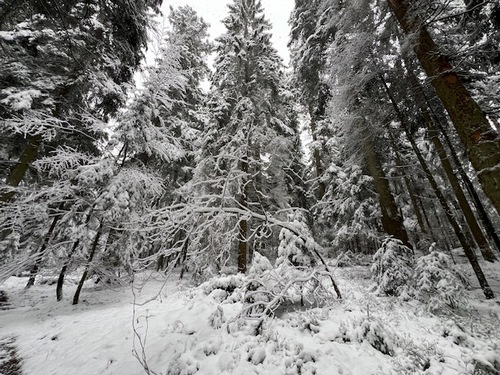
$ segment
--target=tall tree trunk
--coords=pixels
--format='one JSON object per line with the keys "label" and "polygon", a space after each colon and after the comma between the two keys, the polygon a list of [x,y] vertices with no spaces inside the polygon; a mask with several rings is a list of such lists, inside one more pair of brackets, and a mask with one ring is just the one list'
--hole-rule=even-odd
{"label": "tall tree trunk", "polygon": [[[422,87],[417,78],[411,70],[411,62],[407,59],[404,60],[407,67],[407,72],[417,105],[418,105],[426,123],[433,136],[438,139],[432,141],[440,144],[435,144],[436,151],[440,149],[443,155],[448,156],[439,138],[438,129],[446,143],[448,147],[451,158],[469,194],[486,231],[488,235],[493,241],[493,242],[500,253],[500,239],[497,234],[493,224],[475,188],[463,167],[458,157],[453,145],[444,128],[436,115],[432,113],[432,107],[429,101],[426,97]],[[454,168],[451,168],[451,178],[455,179],[459,186],[461,186],[454,172]],[[447,157],[445,162],[452,166]],[[482,248],[481,244],[481,239],[478,243],[479,247]],[[474,230],[471,227],[471,230],[474,234]]]}
{"label": "tall tree trunk", "polygon": [[[403,172],[402,176],[404,183],[417,219],[417,221],[422,232],[423,233],[428,233],[425,227],[423,218],[422,214],[418,205],[417,198],[413,189],[414,184],[407,175]],[[390,128],[388,129],[389,139],[390,137],[391,144],[395,157],[396,162],[401,168],[405,164],[403,163],[398,151],[396,143],[393,135]]]}
{"label": "tall tree trunk", "polygon": [[85,281],[86,281],[90,267],[94,257],[100,238],[102,234],[102,228],[103,224],[102,219],[90,251],[86,266],[78,285],[75,293],[73,299],[72,304],[75,305],[79,303],[79,297]]}
{"label": "tall tree trunk", "polygon": [[379,157],[369,136],[363,141],[363,154],[369,172],[373,179],[374,186],[377,193],[378,193],[382,217],[382,225],[385,232],[389,235],[393,236],[397,239],[401,240],[405,246],[412,248],[405,228],[403,224],[403,220],[399,214],[399,212],[393,196],[390,189],[389,183],[384,173]]}
{"label": "tall tree trunk", "polygon": [[[247,269],[247,264],[248,242],[247,236],[248,234],[248,219],[240,219],[238,226],[239,230],[238,237],[238,272],[245,273]],[[246,156],[241,163],[241,167],[242,171],[245,175],[242,183],[240,196],[239,203],[242,208],[248,208],[248,181],[247,181],[249,170],[249,164]]]}
{"label": "tall tree trunk", "polygon": [[396,102],[389,89],[383,77],[381,77],[384,88],[389,98],[400,121],[407,138],[427,178],[443,209],[445,214],[457,237],[474,271],[485,296],[488,300],[494,298],[494,294],[489,285],[480,266],[476,256],[474,252],[462,231],[458,223],[453,216],[451,207],[448,204],[446,199],[442,193],[437,182],[434,178],[426,162],[408,129],[409,128],[403,116],[398,107]]}
{"label": "tall tree trunk", "polygon": [[323,173],[323,169],[320,151],[318,148],[318,141],[316,123],[314,112],[310,107],[310,113],[311,118],[310,125],[312,139],[315,145],[313,152],[313,158],[316,175],[316,177],[318,180],[318,191],[317,198],[318,200],[322,199],[326,191],[326,187],[324,181],[322,181]]}
{"label": "tall tree trunk", "polygon": [[[12,169],[6,180],[6,184],[13,187],[17,187],[24,177],[27,170],[31,162],[33,162],[37,156],[39,147],[42,141],[42,135],[36,135],[30,137],[27,145],[16,164]],[[15,194],[14,190],[3,193],[0,197],[0,202],[9,202]]]}
{"label": "tall tree trunk", "polygon": [[[418,203],[421,209],[422,214],[430,234],[434,242],[438,243],[440,239],[435,233],[429,219],[425,208],[423,203],[421,199],[418,199]],[[445,244],[446,246],[446,241],[443,241]]]}
{"label": "tall tree trunk", "polygon": [[62,268],[61,269],[58,279],[56,287],[56,297],[57,301],[61,301],[63,297],[63,288],[65,276],[68,267],[71,261],[72,257],[76,250],[79,244],[79,240],[78,240],[76,241],[75,241],[69,254]]}
{"label": "tall tree trunk", "polygon": [[454,231],[474,271],[485,296],[488,300],[494,298],[494,294],[489,285],[480,266],[476,256],[474,252],[462,231],[459,225],[453,216],[451,207],[448,204],[438,185],[419,150],[415,142],[408,131],[407,136],[418,159],[442,207],[448,220]]}
{"label": "tall tree trunk", "polygon": [[[459,204],[460,208],[463,213],[474,240],[478,246],[484,259],[490,262],[497,260],[488,243],[486,238],[477,221],[474,213],[467,199],[451,164],[447,154],[431,121],[428,125],[430,132],[430,137],[440,159],[443,168],[451,185]],[[431,120],[427,115],[426,120]]]}
{"label": "tall tree trunk", "polygon": [[182,279],[184,274],[187,270],[187,266],[186,262],[188,251],[189,238],[187,236],[186,239],[184,241],[182,249],[182,258],[181,262],[182,266],[180,274],[180,279]]}
{"label": "tall tree trunk", "polygon": [[472,165],[478,174],[478,178],[486,195],[491,201],[500,215],[500,158],[500,143],[497,132],[491,127],[484,113],[465,87],[458,75],[454,70],[447,56],[443,55],[420,19],[413,14],[408,14],[411,6],[411,0],[388,0],[389,7],[393,10],[395,16],[404,32],[409,35],[416,35],[416,44],[414,50],[422,68],[430,79],[431,83],[448,114],[466,151],[468,157]]}
{"label": "tall tree trunk", "polygon": [[[44,256],[50,240],[55,229],[57,223],[62,215],[60,213],[56,213],[56,214],[53,219],[50,227],[47,233],[44,238],[41,246],[39,250],[35,254],[34,264],[32,266],[30,272],[30,276],[28,281],[24,289],[28,289],[34,285],[36,276],[38,272],[40,263]],[[59,210],[63,208],[64,203],[59,204]]]}
{"label": "tall tree trunk", "polygon": [[497,233],[497,231],[475,187],[462,165],[459,159],[454,146],[440,121],[435,116],[431,116],[435,119],[434,123],[438,128],[449,149],[450,155],[469,194],[482,222],[487,234],[492,240],[498,252],[500,253],[500,239]]}

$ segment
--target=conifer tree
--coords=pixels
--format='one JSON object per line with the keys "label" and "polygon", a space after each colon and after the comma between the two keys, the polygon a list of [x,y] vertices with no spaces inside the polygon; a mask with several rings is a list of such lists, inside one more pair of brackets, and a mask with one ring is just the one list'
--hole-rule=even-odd
{"label": "conifer tree", "polygon": [[[57,145],[67,145],[84,152],[99,154],[99,141],[105,138],[104,124],[126,100],[123,84],[131,80],[135,69],[139,66],[147,40],[148,10],[158,11],[159,1],[147,0],[135,2],[120,1],[109,3],[94,1],[83,2],[76,0],[62,2],[30,1],[18,0],[1,5],[0,40],[3,52],[0,58],[0,112],[2,141],[7,146],[10,169],[4,176],[5,182],[0,199],[5,202],[10,200],[32,162],[39,156],[45,155]],[[15,145],[22,140],[21,147]]]}
{"label": "conifer tree", "polygon": [[[211,233],[203,236],[224,245],[219,245],[227,255],[236,244],[238,259],[238,271],[245,272],[253,235],[260,230],[251,220],[252,212],[261,215],[274,215],[277,211],[290,207],[293,199],[287,190],[287,171],[297,140],[293,112],[286,102],[287,93],[282,81],[284,77],[281,60],[271,43],[270,24],[264,17],[262,5],[258,0],[237,0],[228,6],[229,14],[224,20],[227,32],[217,39],[216,48],[217,56],[215,60],[210,103],[211,121],[204,133],[203,143],[192,182],[187,187],[191,204],[200,207],[221,207],[220,219],[211,218],[224,228],[225,234],[220,233],[220,227],[215,234],[213,228],[207,228]],[[207,242],[202,240],[193,240],[193,244]],[[206,216],[201,222],[209,220]],[[234,212],[228,216],[228,210]]]}

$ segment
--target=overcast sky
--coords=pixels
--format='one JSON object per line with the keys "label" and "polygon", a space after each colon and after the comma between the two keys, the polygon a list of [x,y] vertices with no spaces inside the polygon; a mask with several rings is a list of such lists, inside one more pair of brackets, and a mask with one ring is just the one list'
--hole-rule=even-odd
{"label": "overcast sky", "polygon": [[[294,0],[261,0],[265,11],[265,16],[273,25],[272,33],[273,35],[273,44],[287,65],[289,61],[289,54],[286,46],[289,38],[289,29],[288,20],[294,5]],[[188,5],[197,11],[198,15],[204,18],[204,20],[210,24],[210,34],[212,38],[218,37],[226,30],[220,21],[227,16],[227,4],[232,1],[220,0],[164,0],[163,4],[164,14],[168,15],[169,6],[176,7],[182,5]]]}

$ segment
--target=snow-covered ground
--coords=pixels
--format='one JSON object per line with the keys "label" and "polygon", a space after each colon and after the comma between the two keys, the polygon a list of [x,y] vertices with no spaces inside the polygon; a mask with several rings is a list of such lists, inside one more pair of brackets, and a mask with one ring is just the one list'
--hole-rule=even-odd
{"label": "snow-covered ground", "polygon": [[[186,281],[180,283],[175,272],[165,284],[161,274],[150,274],[146,283],[146,273],[136,277],[134,293],[131,285],[113,288],[89,282],[82,293],[80,305],[72,306],[70,297],[76,286],[70,282],[65,286],[66,300],[55,302],[54,287],[47,276],[29,290],[24,290],[25,278],[12,277],[0,287],[8,296],[8,303],[0,313],[0,375],[14,375],[20,373],[13,366],[19,359],[23,375],[89,375],[98,374],[133,375],[146,373],[133,351],[147,365],[151,374],[301,374],[498,374],[500,367],[500,300],[485,300],[479,288],[468,291],[470,303],[467,308],[435,314],[428,313],[428,307],[414,300],[405,301],[392,297],[379,297],[370,292],[371,284],[369,268],[360,266],[335,269],[335,277],[345,298],[320,308],[304,309],[291,307],[279,310],[279,316],[265,321],[256,336],[255,321],[233,319],[242,308],[241,302],[233,302],[223,290],[204,287],[191,288]],[[498,264],[484,266],[494,290],[500,296],[500,274]],[[13,369],[7,371],[9,359]]]}

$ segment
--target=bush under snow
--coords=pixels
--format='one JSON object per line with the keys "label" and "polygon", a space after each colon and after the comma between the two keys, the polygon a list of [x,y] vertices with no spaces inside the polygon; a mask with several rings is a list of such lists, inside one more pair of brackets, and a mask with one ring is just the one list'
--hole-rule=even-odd
{"label": "bush under snow", "polygon": [[421,257],[417,260],[415,269],[416,279],[416,298],[427,304],[431,310],[437,310],[446,306],[455,308],[466,303],[464,278],[453,266],[452,261],[450,256],[437,251],[431,251],[429,254]]}
{"label": "bush under snow", "polygon": [[381,248],[375,254],[373,258],[373,264],[371,268],[373,279],[377,285],[377,293],[391,296],[407,296],[411,294],[411,284],[413,280],[414,272],[413,268],[414,264],[412,250],[407,247],[399,240],[392,238],[388,238],[383,241]]}

